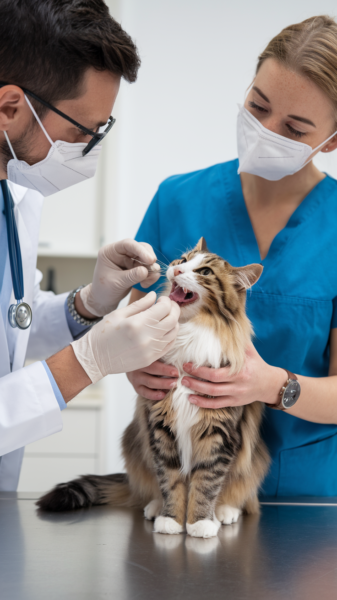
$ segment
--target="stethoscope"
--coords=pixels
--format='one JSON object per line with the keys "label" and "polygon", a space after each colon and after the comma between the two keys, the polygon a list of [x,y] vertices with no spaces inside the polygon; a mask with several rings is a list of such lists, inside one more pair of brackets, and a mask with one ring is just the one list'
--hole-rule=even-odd
{"label": "stethoscope", "polygon": [[4,200],[6,222],[9,254],[11,272],[14,294],[17,303],[10,306],[8,312],[8,317],[11,327],[15,328],[17,327],[22,330],[29,328],[32,322],[32,308],[25,302],[23,302],[24,294],[24,286],[21,251],[14,211],[14,203],[9,190],[8,185],[6,180],[1,180],[1,184]]}

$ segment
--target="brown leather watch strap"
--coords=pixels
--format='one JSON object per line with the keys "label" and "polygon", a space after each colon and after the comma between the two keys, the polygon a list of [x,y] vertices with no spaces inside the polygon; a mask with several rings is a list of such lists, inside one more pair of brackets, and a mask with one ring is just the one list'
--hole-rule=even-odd
{"label": "brown leather watch strap", "polygon": [[289,380],[298,380],[297,376],[293,373],[287,370],[288,369],[283,369],[287,372],[288,378],[285,384],[281,389],[279,394],[280,398],[278,402],[275,404],[264,403],[269,407],[275,409],[282,410],[286,410],[282,405],[283,394]]}
{"label": "brown leather watch strap", "polygon": [[288,379],[294,380],[298,380],[297,376],[293,373],[289,371],[286,369],[285,369],[288,375]]}

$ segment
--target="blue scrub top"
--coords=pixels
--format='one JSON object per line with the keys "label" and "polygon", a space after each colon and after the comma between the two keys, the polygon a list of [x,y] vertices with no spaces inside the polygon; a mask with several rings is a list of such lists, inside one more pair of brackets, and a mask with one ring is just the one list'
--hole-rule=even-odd
{"label": "blue scrub top", "polygon": [[[261,278],[247,294],[247,312],[255,331],[254,345],[266,363],[309,377],[327,377],[329,367],[329,337],[331,328],[337,327],[337,181],[327,176],[312,190],[295,211],[284,228],[274,239],[266,258],[262,261],[242,192],[240,177],[237,173],[239,161],[235,160],[189,174],[174,176],[163,182],[149,207],[135,239],[152,245],[158,257],[167,264],[178,257],[188,248],[193,248],[201,236],[205,237],[209,250],[221,256],[234,266],[242,266],[251,263],[262,263],[264,268]],[[262,432],[272,458],[271,467],[263,485],[262,494],[270,496],[314,495],[319,496],[337,496],[337,425],[311,423],[281,411],[266,408]],[[160,281],[149,289],[159,289]],[[324,402],[324,398],[317,397],[317,402]]]}

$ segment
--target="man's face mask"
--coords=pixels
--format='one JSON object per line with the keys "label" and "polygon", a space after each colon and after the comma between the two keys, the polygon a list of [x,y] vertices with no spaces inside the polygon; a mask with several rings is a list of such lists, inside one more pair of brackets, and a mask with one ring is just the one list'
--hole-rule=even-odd
{"label": "man's face mask", "polygon": [[239,111],[237,119],[237,140],[239,163],[238,173],[244,172],[256,175],[271,181],[276,181],[300,171],[309,161],[309,157],[316,151],[329,141],[337,132],[336,132],[314,149],[310,146],[304,143],[286,138],[265,128],[244,106],[239,105]]}
{"label": "man's face mask", "polygon": [[59,191],[81,182],[94,176],[97,168],[98,159],[102,146],[97,145],[87,154],[83,157],[82,153],[87,144],[85,143],[70,143],[59,140],[53,142],[44,127],[37,114],[26,95],[25,96],[26,101],[51,145],[51,147],[46,157],[34,165],[30,165],[22,160],[18,160],[12,147],[6,131],[4,131],[5,136],[13,157],[8,163],[7,168],[8,179],[14,183],[38,191],[44,196],[49,196]]}

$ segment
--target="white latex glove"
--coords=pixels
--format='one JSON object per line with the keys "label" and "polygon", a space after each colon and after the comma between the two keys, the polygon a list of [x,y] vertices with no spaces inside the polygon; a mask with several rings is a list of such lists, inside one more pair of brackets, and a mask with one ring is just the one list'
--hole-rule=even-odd
{"label": "white latex glove", "polygon": [[[156,261],[156,256],[151,246],[144,242],[137,242],[131,239],[127,239],[105,246],[99,250],[98,257],[94,271],[93,282],[80,290],[80,295],[85,308],[95,316],[104,316],[116,309],[119,303],[129,292],[132,287],[141,282],[142,287],[148,287],[157,281],[160,275],[160,268]],[[150,273],[149,269],[139,263],[144,263],[154,270]]]}
{"label": "white latex glove", "polygon": [[117,310],[106,316],[85,335],[71,344],[77,359],[93,383],[98,381],[107,375],[132,371],[149,365],[163,356],[173,345],[179,329],[178,321],[180,313],[179,306],[166,297],[161,297],[155,305],[156,293],[151,291],[147,296],[124,308]]}

